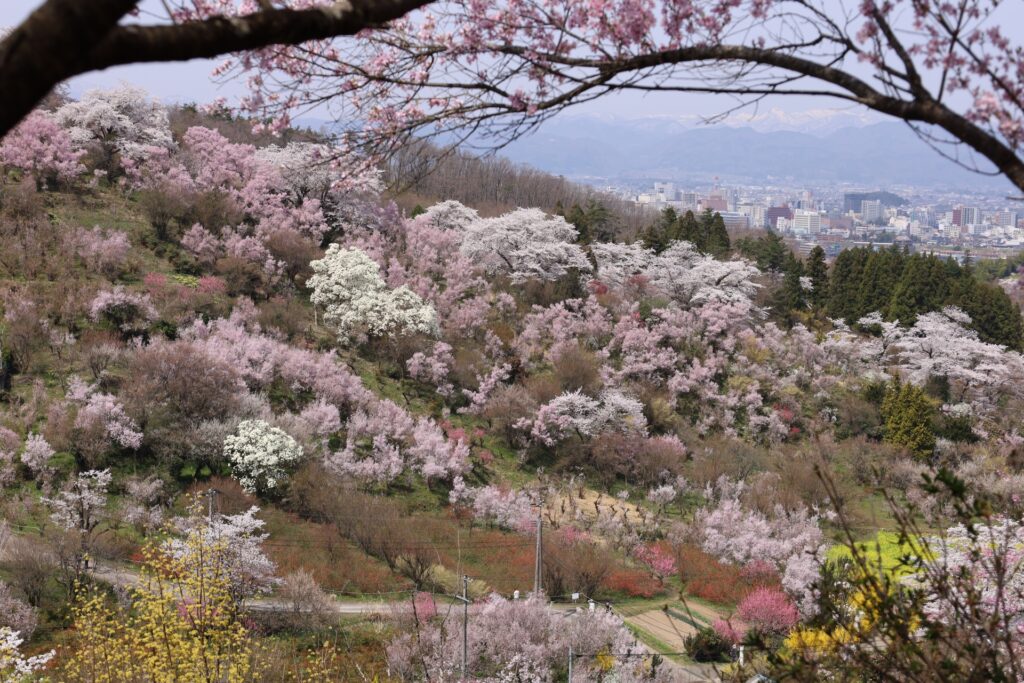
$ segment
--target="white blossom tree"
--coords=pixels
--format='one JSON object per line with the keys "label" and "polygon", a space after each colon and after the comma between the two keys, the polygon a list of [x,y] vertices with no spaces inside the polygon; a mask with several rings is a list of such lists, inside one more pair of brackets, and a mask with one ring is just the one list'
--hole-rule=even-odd
{"label": "white blossom tree", "polygon": [[597,277],[600,282],[611,287],[622,288],[632,280],[640,278],[653,289],[685,306],[698,306],[708,303],[749,303],[759,287],[753,279],[761,273],[755,266],[744,260],[719,260],[701,253],[690,242],[676,241],[659,255],[637,243],[627,244],[595,244],[591,246],[597,265]]}
{"label": "white blossom tree", "polygon": [[80,100],[68,103],[59,108],[56,113],[57,120],[67,129],[72,141],[83,147],[95,146],[100,149],[108,160],[116,153],[122,155],[122,160],[131,163],[142,161],[147,156],[147,150],[153,147],[174,148],[174,142],[169,126],[166,108],[154,100],[142,89],[128,84],[123,84],[108,90],[91,90],[85,93]]}
{"label": "white blossom tree", "polygon": [[44,498],[43,502],[51,509],[51,519],[63,529],[78,536],[78,543],[76,549],[67,560],[70,569],[77,575],[88,569],[90,555],[98,527],[109,517],[108,498],[107,494],[112,477],[110,469],[81,471],[53,498]]}
{"label": "white blossom tree", "polygon": [[549,216],[539,209],[518,209],[498,217],[477,220],[466,227],[460,252],[492,273],[499,272],[508,274],[513,282],[519,283],[530,279],[555,280],[574,270],[589,272],[592,268],[582,249],[573,243],[578,234],[575,228],[559,216]]}
{"label": "white blossom tree", "polygon": [[574,433],[581,438],[587,438],[605,432],[616,431],[626,433],[646,434],[647,424],[640,401],[614,390],[604,391],[598,400],[578,391],[562,393],[541,407],[531,425],[531,437],[547,445],[552,445]]}
{"label": "white blossom tree", "polygon": [[479,213],[474,209],[470,208],[455,200],[447,200],[433,205],[417,218],[439,229],[461,231],[471,224],[479,220]]}
{"label": "white blossom tree", "polygon": [[262,420],[245,420],[239,424],[235,434],[228,435],[224,442],[224,452],[245,491],[265,493],[275,491],[287,477],[288,468],[298,462],[303,454],[302,449],[296,440],[282,430],[272,426]]}
{"label": "white blossom tree", "polygon": [[324,257],[310,264],[315,274],[307,282],[312,291],[311,303],[325,308],[325,321],[335,327],[342,343],[348,343],[359,335],[382,336],[398,333],[415,333],[434,334],[437,329],[437,317],[433,307],[404,285],[395,289],[389,289],[381,275],[379,266],[361,250],[330,244]]}
{"label": "white blossom tree", "polygon": [[234,601],[238,604],[255,595],[268,592],[278,582],[275,578],[276,565],[263,553],[262,544],[270,536],[263,531],[265,523],[256,516],[260,509],[254,506],[245,512],[234,515],[215,515],[212,519],[202,514],[199,507],[194,508],[190,516],[175,520],[175,524],[184,537],[169,539],[164,546],[169,553],[180,560],[203,562],[191,549],[200,544],[189,541],[194,535],[202,539],[201,547],[215,547],[223,551],[216,553],[216,560],[227,566],[205,566],[204,570],[227,576],[230,584],[229,588]]}

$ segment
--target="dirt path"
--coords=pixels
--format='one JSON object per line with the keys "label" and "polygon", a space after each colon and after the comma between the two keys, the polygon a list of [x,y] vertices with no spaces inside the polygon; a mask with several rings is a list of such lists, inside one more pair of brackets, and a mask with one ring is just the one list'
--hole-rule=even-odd
{"label": "dirt path", "polygon": [[669,646],[673,652],[684,652],[684,638],[695,633],[697,629],[690,624],[674,617],[664,610],[655,609],[624,619],[630,624],[635,626]]}

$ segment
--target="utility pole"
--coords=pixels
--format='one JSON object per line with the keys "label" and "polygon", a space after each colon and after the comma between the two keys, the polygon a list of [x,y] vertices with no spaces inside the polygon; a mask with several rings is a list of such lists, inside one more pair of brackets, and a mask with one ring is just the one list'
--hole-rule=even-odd
{"label": "utility pole", "polygon": [[534,595],[539,597],[541,590],[542,560],[542,509],[539,505],[538,509],[536,525],[536,544],[535,567]]}
{"label": "utility pole", "polygon": [[469,579],[468,575],[463,575],[463,590],[461,596],[455,595],[455,599],[460,600],[464,606],[464,610],[462,643],[461,675],[460,680],[464,682],[467,680],[468,658],[468,607],[470,600],[468,597],[468,587]]}
{"label": "utility pole", "polygon": [[567,683],[572,683],[573,669],[573,649],[571,641],[569,646],[568,665],[568,670]]}
{"label": "utility pole", "polygon": [[214,504],[215,496],[219,493],[216,489],[211,487],[211,488],[207,490],[208,506],[208,517],[209,523],[212,527],[214,515]]}
{"label": "utility pole", "polygon": [[467,671],[468,649],[468,606],[469,602],[468,595],[468,585],[469,579],[468,575],[463,575],[463,594],[462,599],[464,607],[463,634],[463,641],[461,670],[462,680],[466,681]]}

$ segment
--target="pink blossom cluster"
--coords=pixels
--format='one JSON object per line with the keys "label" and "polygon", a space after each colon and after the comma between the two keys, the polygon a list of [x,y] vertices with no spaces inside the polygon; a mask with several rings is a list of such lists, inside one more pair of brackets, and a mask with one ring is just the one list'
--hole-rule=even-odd
{"label": "pink blossom cluster", "polygon": [[407,362],[407,367],[412,378],[437,387],[437,393],[445,397],[451,396],[455,389],[449,377],[454,359],[452,355],[452,346],[443,342],[436,342],[428,355],[417,351]]}
{"label": "pink blossom cluster", "polygon": [[814,588],[825,545],[825,541],[816,516],[803,508],[790,512],[778,508],[771,517],[744,507],[738,496],[742,486],[731,491],[722,490],[722,494],[713,505],[699,510],[695,520],[700,530],[703,549],[721,560],[742,566],[759,560],[773,563],[782,578],[782,585],[798,605],[802,614],[813,614],[816,610],[816,594]]}
{"label": "pink blossom cluster", "polygon": [[69,136],[50,113],[38,110],[31,113],[0,141],[0,164],[19,169],[35,178],[40,187],[57,182],[70,182],[86,171],[80,160],[85,151],[77,149]]}
{"label": "pink blossom cluster", "polygon": [[347,438],[345,448],[330,455],[326,462],[337,471],[360,481],[388,485],[404,474],[418,473],[428,482],[438,479],[450,479],[465,472],[469,465],[469,446],[463,441],[449,440],[437,423],[428,418],[415,418],[393,402],[382,398],[359,408],[350,417],[346,425]]}
{"label": "pink blossom cluster", "polygon": [[89,312],[91,319],[96,322],[106,321],[125,334],[132,334],[144,331],[159,315],[147,294],[133,292],[119,285],[112,289],[99,291],[90,303]]}
{"label": "pink blossom cluster", "polygon": [[83,390],[68,394],[72,401],[82,401],[75,418],[75,428],[85,430],[102,429],[112,443],[124,448],[137,449],[142,445],[143,435],[134,421],[128,416],[120,402],[113,396],[88,387]]}
{"label": "pink blossom cluster", "polygon": [[92,269],[109,277],[116,276],[124,265],[131,248],[131,244],[127,234],[121,230],[105,229],[97,226],[92,229],[79,228],[70,236],[70,241],[78,256]]}

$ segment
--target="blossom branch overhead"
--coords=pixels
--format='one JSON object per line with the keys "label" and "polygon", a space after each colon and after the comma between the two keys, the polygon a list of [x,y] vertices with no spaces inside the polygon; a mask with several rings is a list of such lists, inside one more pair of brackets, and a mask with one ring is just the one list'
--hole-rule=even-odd
{"label": "blossom branch overhead", "polygon": [[442,2],[359,36],[359,40],[319,41],[232,58],[217,71],[223,77],[247,77],[250,91],[240,105],[252,114],[287,122],[295,112],[328,105],[340,122],[357,123],[348,134],[371,152],[384,156],[415,136],[498,147],[529,132],[546,119],[572,106],[621,90],[734,95],[742,108],[774,94],[831,97],[901,119],[928,134],[935,129],[988,162],[1018,187],[1024,188],[1024,165],[1020,153],[1024,138],[1024,49],[998,28],[998,3],[990,0],[862,2],[855,13],[821,0],[501,0],[462,3]]}

